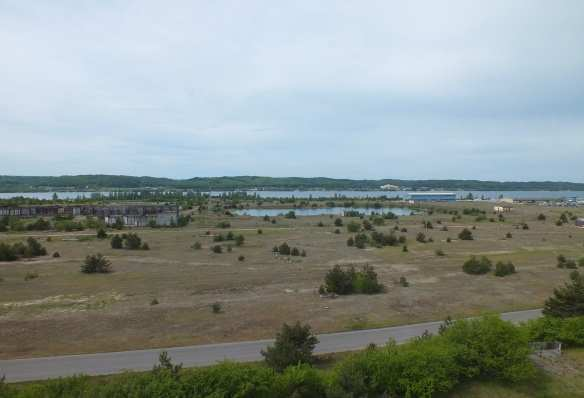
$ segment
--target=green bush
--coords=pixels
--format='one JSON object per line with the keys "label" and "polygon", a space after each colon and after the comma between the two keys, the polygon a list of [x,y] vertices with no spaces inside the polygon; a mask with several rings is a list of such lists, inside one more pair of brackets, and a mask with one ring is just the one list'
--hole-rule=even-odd
{"label": "green bush", "polygon": [[459,235],[458,236],[460,240],[473,240],[474,238],[472,233],[469,229],[465,228],[459,233]]}
{"label": "green bush", "polygon": [[510,261],[506,263],[500,261],[496,263],[495,270],[495,276],[502,277],[516,273],[516,270],[514,264]]}
{"label": "green bush", "polygon": [[463,271],[468,274],[478,275],[483,274],[490,272],[492,265],[491,261],[487,257],[483,256],[480,258],[475,257],[477,256],[473,256],[463,264]]}
{"label": "green bush", "polygon": [[356,233],[360,231],[361,227],[359,223],[352,221],[346,225],[348,233]]}
{"label": "green bush", "polygon": [[96,273],[107,273],[111,272],[111,263],[108,259],[99,253],[94,255],[88,255],[85,260],[81,267],[81,272],[89,274]]}
{"label": "green bush", "polygon": [[517,382],[530,378],[534,373],[534,369],[529,357],[530,352],[527,334],[514,325],[495,316],[487,316],[479,319],[461,320],[457,321],[446,329],[442,335],[448,343],[456,347],[458,354],[458,361],[468,378],[478,377],[511,382]]}
{"label": "green bush", "polygon": [[530,321],[526,325],[528,332],[530,341],[539,341],[550,342],[559,341],[568,346],[573,347],[584,347],[584,316],[568,318],[557,318],[546,316]]}

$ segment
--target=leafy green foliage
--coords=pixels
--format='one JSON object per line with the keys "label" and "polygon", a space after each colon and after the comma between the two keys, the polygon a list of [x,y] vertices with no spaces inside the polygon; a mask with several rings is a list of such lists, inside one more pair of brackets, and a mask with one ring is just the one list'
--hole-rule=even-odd
{"label": "leafy green foliage", "polygon": [[278,371],[283,371],[287,366],[303,363],[309,364],[313,362],[314,358],[312,354],[315,346],[319,340],[313,335],[309,325],[302,325],[298,322],[292,326],[284,323],[280,331],[277,335],[273,346],[269,346],[266,350],[262,350],[262,353],[268,366]]}

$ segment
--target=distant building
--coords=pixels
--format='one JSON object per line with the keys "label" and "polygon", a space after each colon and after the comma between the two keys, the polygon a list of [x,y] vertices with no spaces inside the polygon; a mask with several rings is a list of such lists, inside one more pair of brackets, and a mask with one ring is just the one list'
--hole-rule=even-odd
{"label": "distant building", "polygon": [[415,202],[451,202],[456,201],[457,197],[456,198],[456,193],[442,192],[412,192],[408,194],[410,201]]}
{"label": "distant building", "polygon": [[584,228],[584,218],[578,218],[576,221],[576,226],[580,228]]}
{"label": "distant building", "polygon": [[0,217],[5,216],[23,218],[48,217],[70,217],[85,216],[96,217],[103,220],[108,225],[112,225],[120,218],[126,226],[135,227],[147,226],[153,224],[161,226],[169,226],[178,221],[179,209],[177,205],[142,203],[125,203],[123,204],[93,205],[36,205],[14,206],[0,206]]}
{"label": "distant building", "polygon": [[396,191],[400,189],[400,187],[395,185],[389,184],[384,185],[380,186],[380,189],[385,190]]}
{"label": "distant building", "polygon": [[506,203],[500,203],[494,206],[494,210],[496,213],[500,213],[511,212],[513,208],[510,204]]}

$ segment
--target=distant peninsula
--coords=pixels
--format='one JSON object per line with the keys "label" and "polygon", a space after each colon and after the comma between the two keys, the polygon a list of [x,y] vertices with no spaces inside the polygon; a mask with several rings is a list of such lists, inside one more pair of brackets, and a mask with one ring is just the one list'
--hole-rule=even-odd
{"label": "distant peninsula", "polygon": [[381,190],[381,187],[389,188],[388,193],[392,190],[448,190],[457,191],[462,190],[485,191],[559,191],[563,190],[584,191],[584,183],[545,181],[513,182],[470,180],[435,180],[367,179],[340,179],[321,177],[273,177],[251,176],[199,177],[187,179],[177,179],[142,176],[108,175],[70,175],[65,176],[0,176],[0,192],[88,191],[170,189],[202,191],[261,190]]}

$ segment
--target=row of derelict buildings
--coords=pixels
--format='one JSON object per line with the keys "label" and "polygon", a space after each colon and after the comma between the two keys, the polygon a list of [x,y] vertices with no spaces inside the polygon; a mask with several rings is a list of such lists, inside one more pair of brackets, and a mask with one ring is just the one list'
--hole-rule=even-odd
{"label": "row of derelict buildings", "polygon": [[121,222],[127,226],[139,227],[153,225],[165,226],[176,224],[179,216],[179,206],[172,204],[130,203],[132,204],[84,205],[26,205],[0,206],[0,217],[37,218],[68,217],[76,217],[81,216],[101,218],[107,225],[112,225],[117,222]]}

